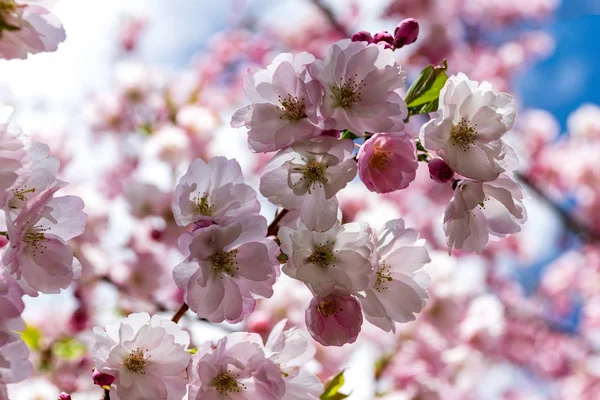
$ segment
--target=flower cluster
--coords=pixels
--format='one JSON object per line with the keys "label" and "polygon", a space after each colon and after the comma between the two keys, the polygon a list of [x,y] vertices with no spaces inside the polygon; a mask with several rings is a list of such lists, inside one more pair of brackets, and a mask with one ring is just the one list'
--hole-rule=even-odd
{"label": "flower cluster", "polygon": [[284,330],[286,321],[282,321],[274,328],[265,344],[257,334],[239,332],[228,335],[215,343],[208,341],[204,343],[190,355],[190,336],[173,322],[155,315],[151,317],[146,313],[136,313],[103,328],[95,328],[94,360],[96,369],[94,379],[98,385],[105,387],[112,386],[111,398],[124,399],[132,398],[179,400],[187,393],[187,398],[197,400],[208,398],[221,399],[231,398],[248,399],[256,398],[282,400],[318,399],[323,389],[323,384],[306,366],[314,357],[316,350],[309,336],[303,331],[296,328]]}
{"label": "flower cluster", "polygon": [[[406,19],[392,32],[359,32],[350,39],[342,24],[315,18],[304,35],[233,31],[215,36],[194,71],[164,72],[132,63],[147,19],[134,16],[123,31],[120,45],[129,60],[117,66],[118,89],[94,97],[85,109],[94,141],[90,150],[112,154],[93,168],[94,176],[71,190],[83,197],[90,217],[84,234],[83,201],[75,196],[55,197],[66,184],[56,177],[72,158],[87,157],[38,143],[32,144],[13,124],[0,120],[0,319],[0,398],[88,398],[135,399],[246,399],[295,400],[346,397],[323,382],[343,369],[365,343],[374,378],[368,398],[479,399],[478,385],[508,363],[537,376],[560,379],[561,397],[596,393],[597,367],[580,359],[597,357],[592,341],[597,333],[597,253],[586,247],[586,256],[560,259],[538,290],[552,299],[542,306],[523,295],[509,278],[491,268],[500,251],[525,258],[527,244],[519,234],[488,245],[490,236],[504,237],[519,232],[526,218],[523,189],[510,177],[517,167],[515,152],[504,141],[517,115],[514,98],[506,93],[511,70],[522,64],[488,44],[461,43],[443,65],[432,65],[417,74],[424,59],[439,64],[448,51],[449,35],[461,18],[474,20],[503,7],[473,0],[461,5],[407,0],[389,2],[403,14],[437,11],[420,30],[416,19]],[[596,111],[585,109],[571,121],[578,136],[573,146],[550,146],[535,118],[526,127],[538,129],[525,140],[534,162],[530,177],[553,176],[562,187],[597,193],[597,173],[582,162],[567,169],[556,168],[551,149],[564,148],[567,161],[586,144],[591,158],[597,137]],[[46,45],[21,47],[18,58],[42,50],[55,50],[62,29],[40,5],[45,1],[0,0],[0,58],[9,39],[39,37]],[[544,307],[564,313],[581,298],[590,299],[582,308],[585,339],[574,338],[556,329]],[[60,294],[39,298],[51,312],[23,315],[23,295]],[[230,125],[248,132],[218,127],[243,90],[251,103],[234,112]],[[525,398],[528,387],[498,394],[503,400]],[[261,69],[274,47],[288,50]],[[594,201],[586,205],[584,216],[597,222]],[[53,298],[69,299],[67,311],[52,305]],[[531,53],[524,37],[509,44]],[[482,82],[471,80],[463,73],[447,77],[448,65]],[[8,388],[31,373],[33,364],[38,376]],[[279,208],[270,224],[266,217],[274,205]],[[76,261],[68,241],[76,238]],[[576,274],[569,262],[586,266]],[[163,313],[179,308],[170,321]],[[53,28],[45,34],[40,19]],[[182,319],[189,308],[195,317]],[[459,15],[447,11],[462,7]]]}
{"label": "flower cluster", "polygon": [[29,350],[16,331],[22,331],[25,327],[21,317],[24,307],[22,295],[36,296],[40,293],[58,293],[69,286],[79,273],[80,266],[73,256],[73,252],[67,241],[83,233],[86,219],[82,200],[75,196],[54,197],[55,193],[67,184],[57,178],[59,163],[56,157],[49,154],[49,148],[40,142],[27,146],[28,139],[17,126],[9,122],[11,109],[2,106],[0,126],[0,207],[3,217],[0,238],[5,239],[0,257],[0,307],[1,311],[0,326],[0,385],[21,381],[32,371],[28,360]]}
{"label": "flower cluster", "polygon": [[173,277],[178,287],[184,290],[184,300],[199,317],[215,322],[239,322],[246,315],[252,312],[255,304],[254,295],[269,297],[273,294],[272,287],[279,273],[279,248],[273,240],[266,237],[267,233],[266,219],[258,214],[260,207],[254,190],[243,182],[241,169],[237,161],[215,156],[207,164],[200,159],[193,161],[185,175],[181,178],[176,188],[173,204],[173,213],[178,224],[183,226],[192,225],[192,231],[183,233],[179,239],[179,249],[187,258],[173,269]]}

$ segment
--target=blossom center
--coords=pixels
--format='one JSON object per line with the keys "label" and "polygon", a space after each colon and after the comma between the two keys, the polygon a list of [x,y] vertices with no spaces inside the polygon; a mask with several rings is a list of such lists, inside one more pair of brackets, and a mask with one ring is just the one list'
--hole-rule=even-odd
{"label": "blossom center", "polygon": [[468,120],[462,119],[459,124],[454,126],[450,135],[452,140],[453,145],[457,145],[466,151],[475,140],[477,136],[476,125],[472,125]]}
{"label": "blossom center", "polygon": [[332,97],[334,98],[336,107],[340,107],[347,108],[358,102],[360,102],[362,99],[360,91],[365,85],[362,81],[358,82],[356,81],[357,75],[355,75],[355,78],[351,78],[345,81],[341,77],[339,86],[333,86],[331,90],[332,90]]}
{"label": "blossom center", "polygon": [[327,166],[315,160],[310,160],[304,167],[302,170],[302,174],[309,188],[316,182],[325,183],[326,181],[325,173]]}
{"label": "blossom center", "polygon": [[144,374],[143,370],[148,362],[145,356],[145,351],[139,348],[135,350],[130,352],[130,354],[125,360],[123,364],[127,369],[136,373],[140,373]]}
{"label": "blossom center", "polygon": [[324,268],[332,264],[336,259],[333,253],[332,249],[334,242],[328,242],[324,245],[318,245],[313,248],[313,252],[308,258],[309,262],[320,266]]}
{"label": "blossom center", "polygon": [[337,313],[338,311],[334,300],[330,299],[325,299],[320,301],[317,307],[318,312],[325,317],[328,317]]}
{"label": "blossom center", "polygon": [[208,195],[205,195],[201,197],[199,195],[194,197],[194,201],[196,204],[195,209],[195,213],[199,215],[206,216],[210,216],[212,215],[213,207],[209,204],[208,199]]}
{"label": "blossom center", "polygon": [[23,236],[22,241],[31,249],[34,255],[39,249],[42,255],[47,247],[44,243],[45,237],[45,232],[49,228],[35,227],[35,226],[28,229]]}
{"label": "blossom center", "polygon": [[369,159],[368,163],[370,167],[381,170],[385,168],[389,161],[391,157],[391,152],[384,150],[377,146],[374,146],[373,153]]}
{"label": "blossom center", "polygon": [[0,39],[4,31],[8,31],[9,32],[14,31],[18,31],[22,28],[16,25],[11,24],[7,19],[12,16],[14,18],[18,18],[16,11],[20,6],[16,4],[14,0],[0,0]]}
{"label": "blossom center", "polygon": [[[285,98],[279,97],[280,104],[284,111],[285,116],[291,120],[297,121],[303,118],[307,118],[306,111],[306,107],[304,101],[304,97],[300,98],[295,97],[290,94],[288,94]],[[284,117],[280,117],[281,120]]]}
{"label": "blossom center", "polygon": [[28,189],[27,190],[25,186],[24,188],[13,189],[12,192],[13,192],[13,196],[9,201],[9,207],[12,208],[17,208],[19,207],[17,203],[20,202],[27,202],[28,199],[26,195],[30,193],[35,193],[35,188]]}
{"label": "blossom center", "polygon": [[391,277],[390,266],[384,263],[379,266],[377,273],[376,271],[377,278],[376,282],[374,286],[376,291],[380,292],[387,289],[386,283],[390,282],[394,279]]}
{"label": "blossom center", "polygon": [[237,250],[232,250],[228,252],[223,252],[223,251],[215,253],[211,258],[212,265],[215,272],[219,272],[224,273],[230,276],[234,276],[234,270],[238,270],[236,258]]}
{"label": "blossom center", "polygon": [[[240,391],[240,386],[234,376],[231,372],[227,371],[220,374],[215,377],[212,382],[217,391],[222,394],[227,394],[232,392],[239,393]],[[242,388],[245,387],[241,384]]]}

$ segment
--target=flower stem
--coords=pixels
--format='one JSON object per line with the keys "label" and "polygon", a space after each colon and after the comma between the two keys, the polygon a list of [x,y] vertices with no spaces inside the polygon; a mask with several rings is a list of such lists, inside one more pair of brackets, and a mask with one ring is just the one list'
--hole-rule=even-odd
{"label": "flower stem", "polygon": [[279,228],[279,223],[283,217],[287,214],[289,210],[285,209],[283,209],[277,214],[276,215],[274,219],[268,227],[267,236],[276,236],[278,232]]}
{"label": "flower stem", "polygon": [[171,319],[172,322],[178,323],[178,322],[185,313],[189,310],[189,306],[184,302],[180,307],[175,313]]}
{"label": "flower stem", "polygon": [[105,388],[104,391],[104,395],[103,400],[110,400],[110,390]]}
{"label": "flower stem", "polygon": [[5,231],[0,231],[0,236],[3,236],[8,237],[8,233]]}

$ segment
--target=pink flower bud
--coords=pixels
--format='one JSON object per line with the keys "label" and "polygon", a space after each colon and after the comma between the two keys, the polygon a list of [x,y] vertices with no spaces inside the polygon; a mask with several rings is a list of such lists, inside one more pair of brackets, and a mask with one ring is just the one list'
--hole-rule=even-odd
{"label": "pink flower bud", "polygon": [[102,387],[105,386],[109,386],[114,382],[115,378],[111,375],[103,373],[95,369],[94,369],[92,377],[95,384]]}
{"label": "pink flower bud", "polygon": [[58,400],[71,400],[71,396],[68,394],[64,392],[63,392],[59,394]]}
{"label": "pink flower bud", "polygon": [[352,42],[361,41],[365,41],[370,44],[373,43],[373,37],[369,32],[365,31],[361,31],[356,33],[352,36]]}
{"label": "pink flower bud", "polygon": [[450,181],[454,176],[454,172],[443,160],[439,158],[435,158],[429,162],[428,166],[430,174],[431,179],[439,183],[446,183]]}
{"label": "pink flower bud", "polygon": [[396,28],[394,32],[394,44],[393,42],[395,48],[400,48],[406,45],[413,43],[417,40],[419,32],[419,24],[417,20],[409,18],[400,22]]}
{"label": "pink flower bud", "polygon": [[362,312],[360,304],[355,297],[345,294],[331,294],[325,297],[314,297],[305,313],[306,325],[313,339],[326,346],[341,346],[347,343],[353,343],[356,339],[360,331],[363,320]]}
{"label": "pink flower bud", "polygon": [[418,166],[415,145],[407,134],[378,133],[365,142],[358,153],[358,170],[361,180],[370,191],[380,193],[386,193],[406,188],[415,179]]}
{"label": "pink flower bud", "polygon": [[394,37],[387,31],[381,31],[383,32],[376,33],[373,37],[373,42],[376,43],[384,42],[390,44],[390,47],[394,42]]}

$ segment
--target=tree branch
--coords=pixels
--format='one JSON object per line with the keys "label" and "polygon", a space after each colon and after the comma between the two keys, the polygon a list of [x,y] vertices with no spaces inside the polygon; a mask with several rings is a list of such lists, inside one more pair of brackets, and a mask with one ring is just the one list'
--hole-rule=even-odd
{"label": "tree branch", "polygon": [[325,16],[330,23],[333,28],[345,38],[349,38],[351,36],[347,30],[346,27],[341,24],[336,18],[333,12],[330,7],[324,4],[322,0],[310,0]]}
{"label": "tree branch", "polygon": [[583,241],[587,242],[596,243],[600,242],[600,234],[579,221],[572,215],[554,202],[531,178],[520,173],[516,173],[515,175],[523,184],[529,188],[549,206],[556,212],[566,228],[572,232],[580,236]]}
{"label": "tree branch", "polygon": [[268,227],[267,236],[276,236],[278,233],[279,228],[279,224],[282,219],[282,218],[290,211],[286,209],[282,209],[275,217],[274,219]]}

